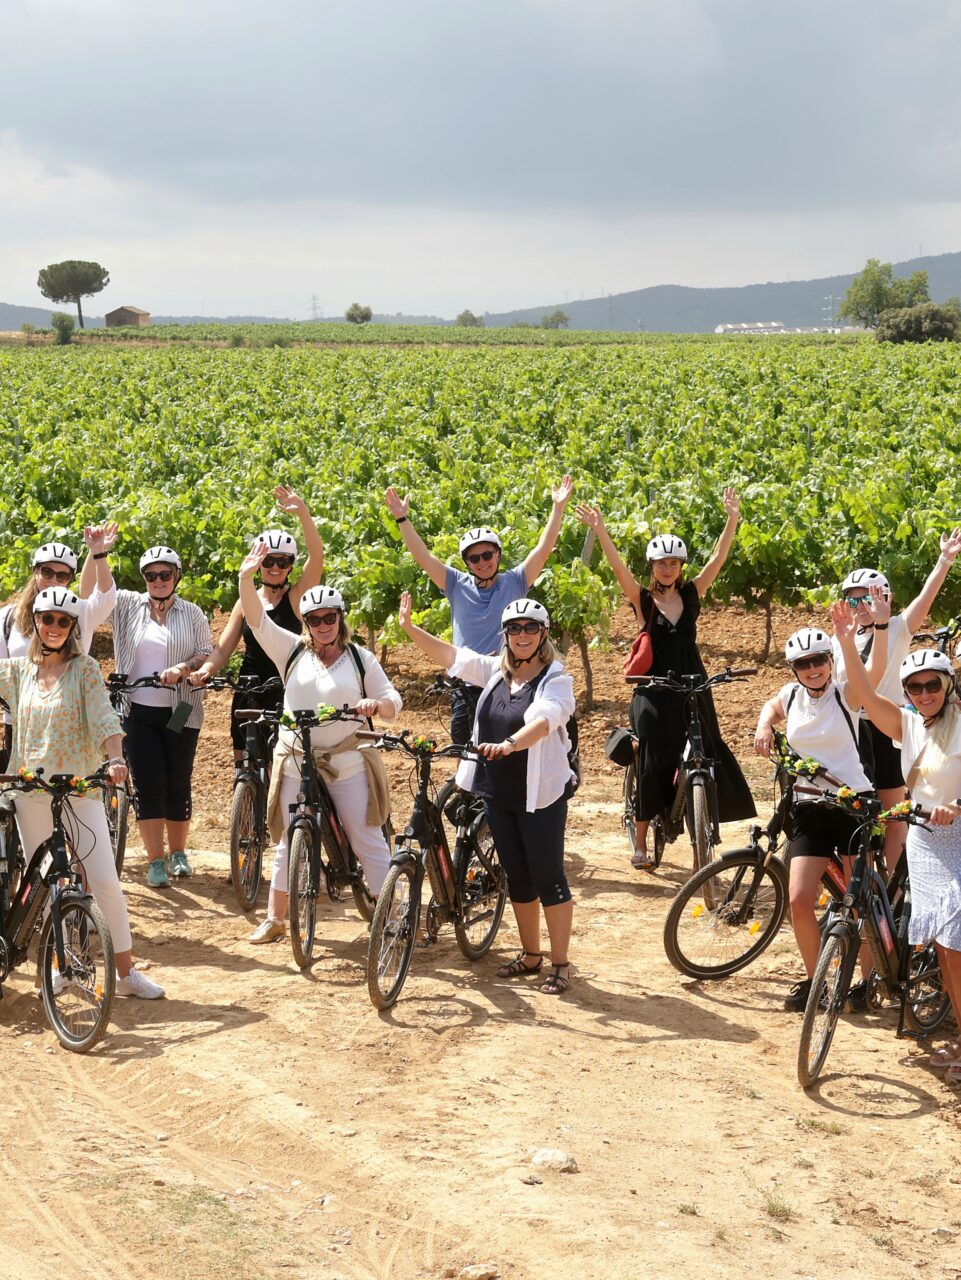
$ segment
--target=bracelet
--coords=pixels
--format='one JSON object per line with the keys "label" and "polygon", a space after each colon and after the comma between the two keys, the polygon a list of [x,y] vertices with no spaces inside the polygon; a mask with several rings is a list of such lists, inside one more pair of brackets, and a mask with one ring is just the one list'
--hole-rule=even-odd
{"label": "bracelet", "polygon": [[107,761],[107,767],[117,765],[127,767],[127,761],[122,757],[118,758],[112,758]]}
{"label": "bracelet", "polygon": [[505,742],[510,744],[512,747],[516,747],[516,743],[513,736],[507,736],[504,740]]}
{"label": "bracelet", "polygon": [[873,628],[875,631],[888,629],[890,623],[885,623],[881,624],[875,623]]}
{"label": "bracelet", "polygon": [[949,568],[953,563],[953,559],[948,557],[941,553],[938,558],[939,562],[944,562]]}
{"label": "bracelet", "polygon": [[103,551],[99,553],[94,553],[92,557],[95,560],[101,560],[107,558],[109,553],[107,551]]}
{"label": "bracelet", "polygon": [[408,522],[408,518],[405,516],[401,516],[403,517],[395,518],[395,523],[399,525],[399,524],[403,523]]}

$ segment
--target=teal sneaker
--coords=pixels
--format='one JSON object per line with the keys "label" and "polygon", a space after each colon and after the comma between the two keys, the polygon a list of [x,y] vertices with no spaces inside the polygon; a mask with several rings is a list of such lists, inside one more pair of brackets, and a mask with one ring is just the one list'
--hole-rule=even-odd
{"label": "teal sneaker", "polygon": [[168,877],[164,859],[159,857],[158,859],[152,859],[149,863],[147,874],[147,882],[148,886],[156,888],[168,888],[170,883]]}
{"label": "teal sneaker", "polygon": [[189,878],[193,873],[184,850],[170,852],[170,874],[176,878]]}

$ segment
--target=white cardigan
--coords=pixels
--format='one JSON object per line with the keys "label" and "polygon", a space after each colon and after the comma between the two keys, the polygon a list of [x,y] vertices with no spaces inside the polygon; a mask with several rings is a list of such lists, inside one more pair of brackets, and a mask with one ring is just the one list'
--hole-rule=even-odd
{"label": "white cardigan", "polygon": [[[528,749],[526,811],[531,812],[545,808],[558,800],[574,777],[568,759],[570,743],[565,724],[576,709],[572,678],[564,672],[563,665],[555,661],[549,667],[524,715],[525,723],[544,718],[551,731]],[[499,656],[485,656],[465,648],[458,648],[456,660],[448,669],[448,674],[483,688],[480,702],[502,678]],[[465,760],[457,770],[457,783],[464,790],[472,791],[476,764]],[[474,735],[477,738],[477,720],[475,716]]]}

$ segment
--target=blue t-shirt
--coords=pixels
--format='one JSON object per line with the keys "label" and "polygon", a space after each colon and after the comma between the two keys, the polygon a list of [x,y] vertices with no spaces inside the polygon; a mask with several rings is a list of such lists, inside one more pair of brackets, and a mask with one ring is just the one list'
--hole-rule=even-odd
{"label": "blue t-shirt", "polygon": [[527,595],[526,575],[522,566],[500,573],[492,587],[480,590],[470,574],[447,565],[444,593],[450,604],[453,628],[453,643],[484,655],[498,653],[501,643],[501,614],[508,604]]}

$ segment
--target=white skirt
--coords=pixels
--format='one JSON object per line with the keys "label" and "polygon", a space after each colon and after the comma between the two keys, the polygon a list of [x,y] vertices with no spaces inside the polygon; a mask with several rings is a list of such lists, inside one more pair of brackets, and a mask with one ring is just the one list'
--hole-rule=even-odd
{"label": "white skirt", "polygon": [[933,941],[948,949],[961,951],[961,819],[950,826],[927,829],[915,826],[909,828],[906,844],[911,888],[912,910],[909,926],[909,942],[924,945]]}

